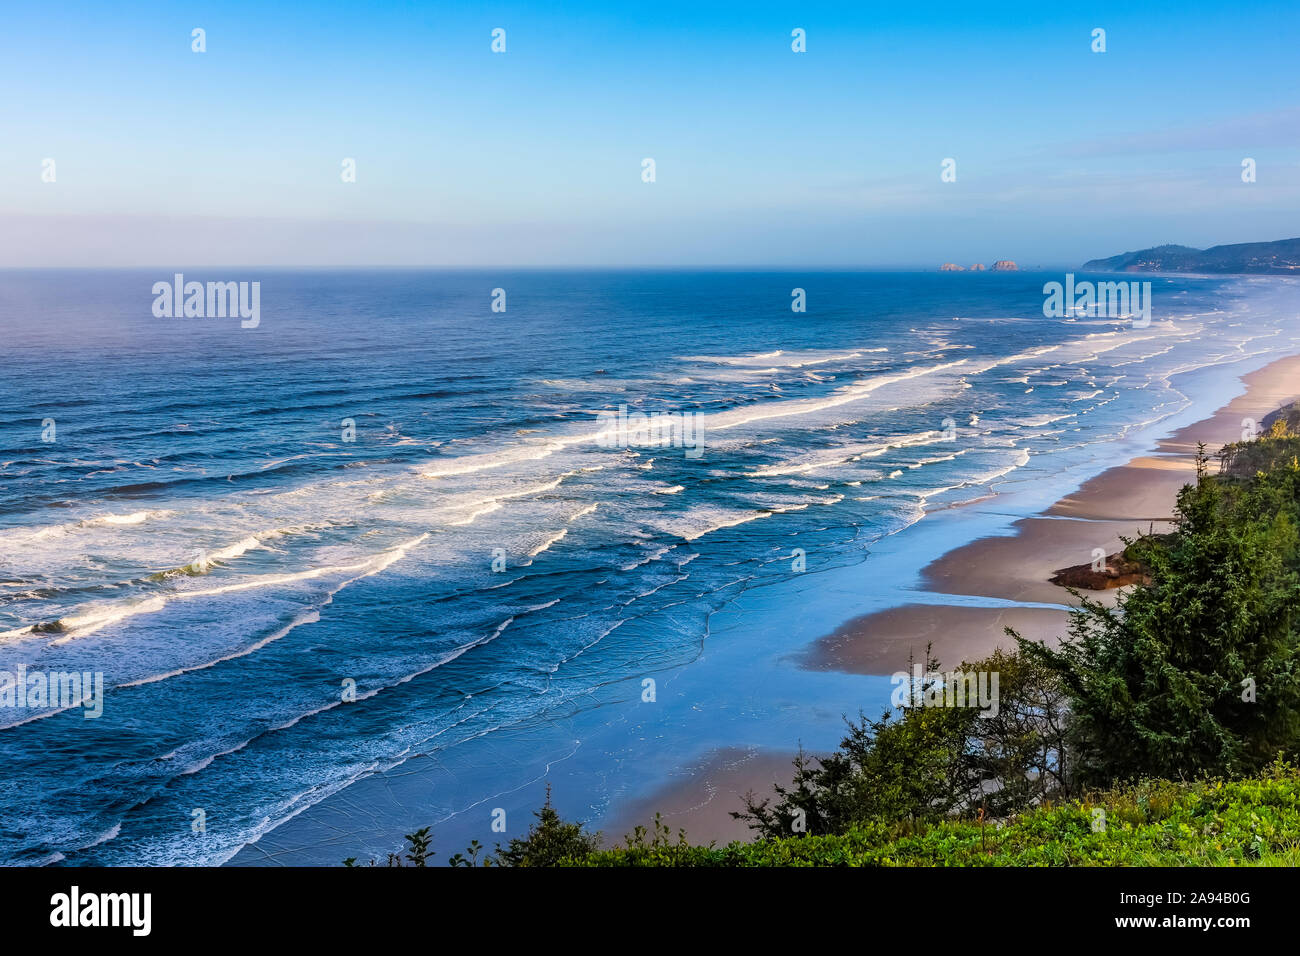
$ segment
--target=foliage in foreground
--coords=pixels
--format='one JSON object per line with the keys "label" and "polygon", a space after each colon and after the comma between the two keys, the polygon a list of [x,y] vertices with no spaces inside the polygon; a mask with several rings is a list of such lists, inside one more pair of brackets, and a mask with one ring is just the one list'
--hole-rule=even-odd
{"label": "foliage in foreground", "polygon": [[680,866],[703,867],[826,866],[1196,866],[1297,865],[1300,861],[1300,771],[1279,761],[1258,778],[1187,783],[1154,780],[1057,806],[1043,806],[997,825],[971,820],[948,820],[911,827],[879,822],[856,825],[842,835],[794,836],[709,847],[691,846],[680,832],[675,838],[659,823],[652,838],[642,832],[621,847],[570,858],[563,866]]}
{"label": "foliage in foreground", "polygon": [[[1201,458],[1197,482],[1179,492],[1176,532],[1160,543],[1138,541],[1152,583],[1132,590],[1112,609],[1085,598],[1071,617],[1070,636],[1057,650],[1020,640],[1021,651],[1058,674],[1069,699],[1070,731],[1078,776],[1086,783],[1102,785],[1147,775],[1175,779],[1253,774],[1281,753],[1294,757],[1300,738],[1300,479],[1300,468],[1288,463],[1243,479],[1208,475]],[[1263,439],[1258,445],[1290,439]]]}
{"label": "foliage in foreground", "polygon": [[[552,805],[551,786],[547,784],[545,804],[534,813],[538,821],[531,825],[525,837],[511,839],[507,845],[498,844],[495,855],[485,855],[480,864],[479,858],[484,848],[475,839],[464,853],[456,853],[447,860],[451,867],[499,866],[512,867],[543,867],[559,865],[562,860],[581,857],[597,851],[600,846],[600,834],[586,831],[581,823],[571,823],[563,820]],[[433,858],[431,828],[425,827],[405,836],[407,847],[405,855],[391,851],[383,862],[372,859],[366,865],[374,867],[425,867]],[[355,867],[357,863],[355,856],[342,861],[345,867]]]}
{"label": "foliage in foreground", "polygon": [[582,824],[563,821],[552,805],[550,787],[548,783],[545,805],[536,812],[538,822],[531,827],[526,837],[513,839],[504,847],[498,845],[497,854],[491,861],[494,865],[524,867],[542,867],[558,865],[564,859],[583,856],[596,851],[600,844],[600,835],[586,832]]}
{"label": "foliage in foreground", "polygon": [[1300,454],[1300,404],[1292,404],[1265,418],[1263,435],[1256,439],[1250,439],[1224,445],[1218,453],[1221,473],[1230,477],[1245,478],[1296,462]]}
{"label": "foliage in foreground", "polygon": [[[997,712],[984,712],[973,706],[897,707],[875,720],[860,714],[858,721],[846,721],[848,730],[837,751],[825,757],[809,757],[800,751],[794,762],[794,780],[790,787],[775,786],[775,798],[746,797],[744,812],[732,813],[764,837],[782,837],[798,832],[819,835],[843,833],[856,824],[877,821],[917,823],[937,820],[962,813],[1001,817],[1052,797],[1069,797],[1069,781],[1065,773],[1065,702],[1059,679],[1044,663],[999,649],[986,659],[960,665],[960,674],[999,674]],[[937,675],[939,661],[928,660],[920,691],[942,695],[945,685]]]}

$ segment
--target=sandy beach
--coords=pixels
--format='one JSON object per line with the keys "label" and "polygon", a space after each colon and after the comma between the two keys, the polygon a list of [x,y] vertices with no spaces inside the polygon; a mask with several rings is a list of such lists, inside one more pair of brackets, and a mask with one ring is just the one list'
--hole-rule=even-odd
{"label": "sandy beach", "polygon": [[[1091,561],[1096,547],[1110,554],[1122,549],[1122,538],[1170,528],[1179,489],[1194,479],[1197,444],[1205,444],[1212,470],[1218,468],[1213,456],[1221,445],[1241,439],[1245,420],[1262,421],[1267,414],[1300,398],[1300,356],[1289,356],[1241,377],[1243,392],[1213,414],[1158,441],[1155,449],[1095,476],[1039,514],[1014,522],[1012,534],[981,538],[958,546],[923,568],[921,585],[931,599],[947,594],[979,596],[1026,604],[1072,604],[1070,593],[1048,580],[1056,570]],[[910,656],[922,657],[928,643],[943,666],[955,666],[1012,644],[1003,629],[1010,626],[1026,637],[1054,642],[1066,633],[1067,610],[1032,606],[978,607],[939,603],[910,603],[854,618],[814,642],[797,660],[804,668],[883,676],[907,668]],[[657,792],[627,807],[606,830],[606,840],[619,839],[636,824],[647,824],[657,810],[672,829],[683,827],[695,843],[750,838],[745,824],[730,817],[746,792],[769,795],[773,781],[789,782],[791,754],[729,749],[715,751]],[[1114,602],[1118,590],[1092,593],[1103,601]]]}
{"label": "sandy beach", "polygon": [[[1300,398],[1300,356],[1290,356],[1242,377],[1244,392],[1210,416],[1159,441],[1155,451],[1100,473],[1040,515],[1016,521],[1014,535],[983,538],[949,551],[922,571],[927,590],[954,595],[978,595],[1020,602],[1071,604],[1070,594],[1048,580],[1055,570],[1090,562],[1097,547],[1110,554],[1122,549],[1122,538],[1170,528],[1179,489],[1195,479],[1195,458],[1199,442],[1212,457],[1221,445],[1241,439],[1245,420],[1259,421],[1279,407]],[[1066,612],[1031,608],[992,609],[942,605],[910,605],[859,617],[816,642],[806,658],[806,665],[869,674],[887,674],[906,668],[909,653],[921,656],[929,640],[942,665],[952,666],[1012,643],[1002,630],[1009,625],[1031,639],[1047,639],[1065,634]],[[1093,593],[1101,600],[1114,602],[1117,591]]]}
{"label": "sandy beach", "polygon": [[635,801],[623,808],[614,824],[601,831],[605,845],[619,843],[638,826],[651,827],[657,813],[676,839],[678,828],[684,828],[691,842],[725,844],[734,840],[747,840],[753,837],[745,821],[734,819],[730,813],[743,809],[745,794],[770,795],[774,783],[789,784],[793,778],[792,754],[730,748],[712,752],[705,761],[684,769],[680,780],[669,783],[659,791]]}

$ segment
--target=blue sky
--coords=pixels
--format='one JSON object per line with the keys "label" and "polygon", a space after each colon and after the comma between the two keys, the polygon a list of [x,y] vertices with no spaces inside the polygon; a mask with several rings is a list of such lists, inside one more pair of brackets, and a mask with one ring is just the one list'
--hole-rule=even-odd
{"label": "blue sky", "polygon": [[[378,265],[744,265],[919,266],[1004,259],[1054,266],[1168,241],[1199,245],[1288,237],[1300,232],[1300,10],[1293,3],[1045,4],[730,3],[726,4],[120,3],[9,6],[0,36],[0,265],[335,264]],[[1242,158],[1258,161],[1258,182],[1241,183]],[[190,52],[193,27],[206,29],[207,53]],[[489,50],[494,27],[507,30],[507,53]],[[1106,29],[1107,53],[1089,50],[1094,27]],[[344,157],[357,160],[357,182],[339,180]],[[806,29],[807,53],[792,53],[790,32]],[[644,157],[657,161],[656,183],[640,181]],[[957,161],[957,182],[940,182],[940,163]],[[40,181],[45,157],[56,160],[56,182]]]}

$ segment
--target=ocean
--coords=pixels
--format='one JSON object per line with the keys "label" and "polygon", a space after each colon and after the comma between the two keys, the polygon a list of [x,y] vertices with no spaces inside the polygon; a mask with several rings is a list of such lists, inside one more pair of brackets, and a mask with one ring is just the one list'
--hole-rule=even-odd
{"label": "ocean", "polygon": [[[429,823],[443,852],[523,834],[546,779],[565,813],[599,823],[620,801],[643,793],[713,746],[822,746],[838,739],[840,713],[888,702],[881,679],[802,672],[788,658],[850,606],[862,608],[938,514],[968,502],[1051,500],[1216,394],[1210,386],[1300,347],[1293,280],[1151,276],[1153,321],[1044,313],[1044,284],[1063,274],[668,271],[256,271],[191,269],[186,279],[260,283],[260,320],[155,317],[152,287],[170,272],[62,270],[0,272],[0,760],[0,863],[73,864],[333,863],[395,848],[402,833]],[[16,674],[103,674],[102,714],[72,702],[20,706]],[[652,432],[610,426],[640,414],[663,426]],[[805,289],[806,312],[791,311],[792,290]],[[818,582],[853,581],[828,598]]]}

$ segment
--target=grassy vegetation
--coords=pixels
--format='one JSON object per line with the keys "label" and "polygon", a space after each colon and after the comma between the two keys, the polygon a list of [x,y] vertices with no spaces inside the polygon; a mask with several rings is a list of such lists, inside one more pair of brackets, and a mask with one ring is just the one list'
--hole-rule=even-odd
{"label": "grassy vegetation", "polygon": [[948,820],[914,826],[879,822],[856,825],[843,834],[795,836],[710,847],[691,846],[680,832],[675,838],[660,824],[653,835],[641,830],[620,847],[564,860],[563,866],[692,866],[701,867],[806,866],[1216,866],[1297,865],[1300,861],[1300,772],[1281,762],[1256,779],[1186,783],[1153,780],[1057,806],[1043,806],[997,824],[971,820]]}

